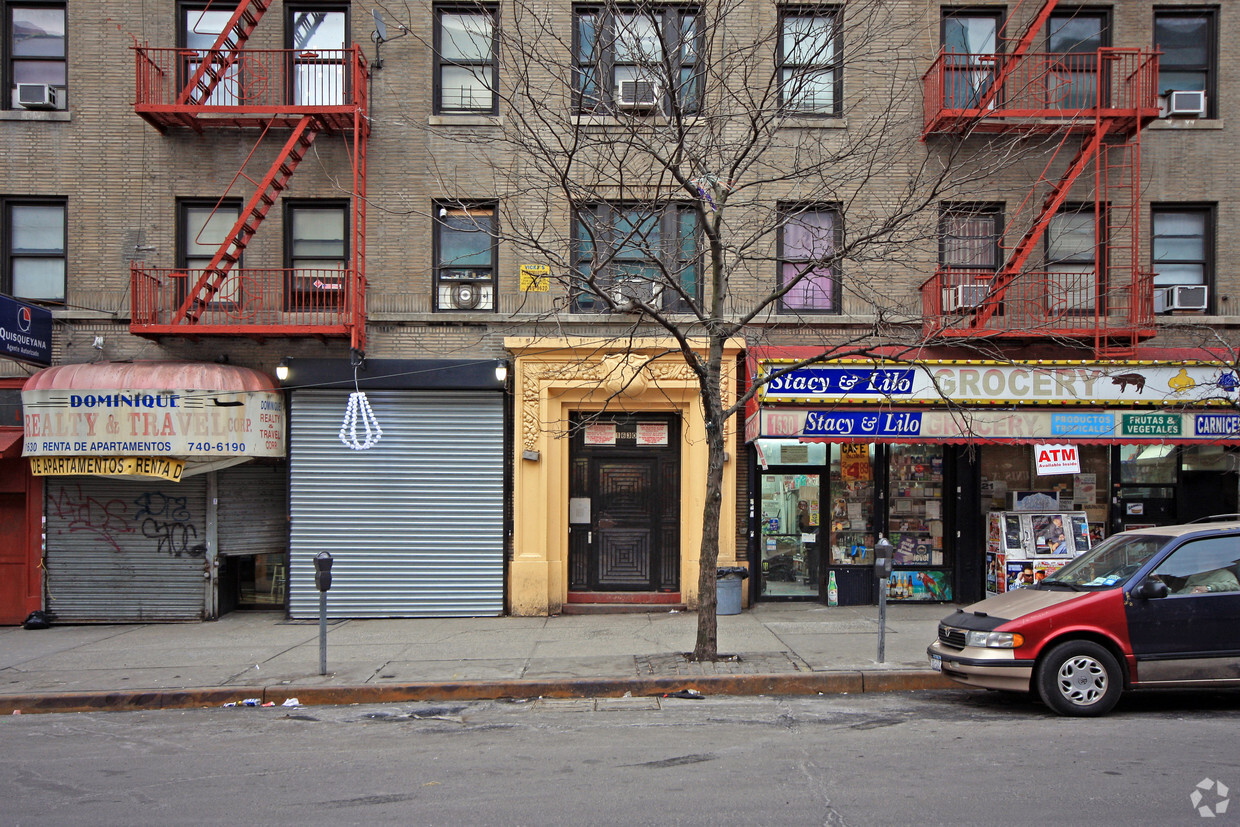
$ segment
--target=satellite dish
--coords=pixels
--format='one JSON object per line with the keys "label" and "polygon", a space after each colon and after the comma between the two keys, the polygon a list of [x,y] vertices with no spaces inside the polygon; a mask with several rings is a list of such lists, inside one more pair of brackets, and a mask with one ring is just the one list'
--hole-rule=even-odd
{"label": "satellite dish", "polygon": [[374,19],[376,28],[372,38],[377,42],[385,42],[388,38],[387,27],[378,9],[372,9],[372,15]]}

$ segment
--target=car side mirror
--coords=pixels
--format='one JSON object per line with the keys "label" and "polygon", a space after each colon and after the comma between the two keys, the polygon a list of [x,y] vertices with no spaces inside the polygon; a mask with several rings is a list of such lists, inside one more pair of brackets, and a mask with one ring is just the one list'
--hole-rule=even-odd
{"label": "car side mirror", "polygon": [[1148,577],[1135,588],[1133,592],[1134,596],[1144,599],[1156,599],[1168,597],[1169,591],[1168,586],[1162,581],[1153,577]]}

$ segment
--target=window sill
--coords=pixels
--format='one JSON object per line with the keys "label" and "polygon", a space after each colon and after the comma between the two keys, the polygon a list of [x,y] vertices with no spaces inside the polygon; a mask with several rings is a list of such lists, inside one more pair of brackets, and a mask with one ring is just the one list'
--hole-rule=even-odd
{"label": "window sill", "polygon": [[466,127],[503,127],[503,118],[499,115],[452,115],[431,115],[428,120],[429,126]]}
{"label": "window sill", "polygon": [[847,129],[848,125],[846,118],[839,116],[827,116],[815,117],[788,115],[780,126],[785,129]]}
{"label": "window sill", "polygon": [[1222,119],[1188,118],[1166,118],[1151,122],[1148,128],[1155,131],[1168,130],[1198,130],[1215,131],[1225,129],[1225,123]]}
{"label": "window sill", "polygon": [[36,110],[18,110],[0,110],[0,121],[54,122],[71,122],[71,113],[67,110],[44,111]]}

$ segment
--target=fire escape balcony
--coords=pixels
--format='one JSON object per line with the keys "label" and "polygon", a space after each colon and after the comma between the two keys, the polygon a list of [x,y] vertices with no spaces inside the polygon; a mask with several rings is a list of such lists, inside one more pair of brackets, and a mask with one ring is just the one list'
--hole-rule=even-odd
{"label": "fire escape balcony", "polygon": [[[921,285],[924,334],[938,341],[1000,338],[1026,341],[1069,340],[1078,345],[1090,344],[1100,356],[1132,353],[1138,342],[1154,335],[1153,277],[1140,266],[1140,131],[1159,116],[1157,52],[1108,47],[1091,53],[940,54],[924,77],[924,137],[1009,134],[1017,137],[1038,136],[1045,149],[1045,167],[1015,210],[1006,213],[1003,222],[1021,236],[1001,248],[1000,265],[993,270],[941,269]],[[1093,248],[1096,265],[1047,263],[1042,255],[1045,234],[1078,180],[1089,185],[1095,236]]]}
{"label": "fire escape balcony", "polygon": [[[246,50],[239,47],[267,5],[261,0],[242,5],[214,48],[207,50],[136,47],[135,112],[163,134],[178,128],[199,132],[246,129],[254,145],[219,199],[238,198],[245,203],[211,260],[199,269],[156,267],[137,261],[131,265],[131,333],[150,338],[166,336],[348,337],[355,349],[365,347],[366,144],[369,131],[367,115],[368,65],[359,45],[337,50]],[[349,166],[339,176],[351,182],[351,227],[348,231],[348,256],[339,269],[310,270],[244,266],[243,254],[310,148],[318,138],[344,141]],[[270,143],[274,145],[265,156],[259,150]]]}

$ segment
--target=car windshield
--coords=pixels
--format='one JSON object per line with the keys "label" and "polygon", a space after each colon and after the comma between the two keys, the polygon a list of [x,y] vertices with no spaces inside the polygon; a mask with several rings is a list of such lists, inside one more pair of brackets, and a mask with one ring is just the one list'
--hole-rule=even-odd
{"label": "car windshield", "polygon": [[1121,585],[1168,543],[1170,537],[1158,535],[1120,533],[1111,537],[1042,581],[1042,587],[1066,586],[1072,588],[1108,588]]}

